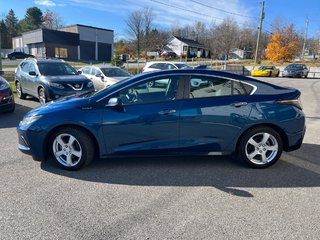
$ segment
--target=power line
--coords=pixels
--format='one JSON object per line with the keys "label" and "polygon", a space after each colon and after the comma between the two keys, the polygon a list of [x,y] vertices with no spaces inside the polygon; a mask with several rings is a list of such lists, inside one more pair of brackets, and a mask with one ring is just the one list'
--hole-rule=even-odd
{"label": "power line", "polygon": [[[173,5],[165,3],[155,0],[151,0],[149,1],[153,2],[167,6],[178,9],[188,12],[197,14],[198,16],[199,14],[199,12],[188,9]],[[213,17],[213,16],[202,13],[199,15],[208,17],[214,19],[216,19],[221,21],[225,20],[224,19],[216,17]]]}
{"label": "power line", "polygon": [[205,7],[217,10],[218,11],[219,11],[233,15],[234,15],[247,18],[256,19],[258,18],[250,16],[249,16],[238,13],[232,12],[222,9],[218,8],[208,5],[205,4],[194,0],[188,0],[190,1],[198,4]]}

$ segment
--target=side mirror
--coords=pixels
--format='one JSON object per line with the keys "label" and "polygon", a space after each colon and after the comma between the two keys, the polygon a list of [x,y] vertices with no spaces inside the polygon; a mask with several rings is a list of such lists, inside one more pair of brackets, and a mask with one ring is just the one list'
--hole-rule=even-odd
{"label": "side mirror", "polygon": [[29,74],[31,76],[37,76],[37,73],[34,71],[30,71]]}
{"label": "side mirror", "polygon": [[82,71],[80,70],[77,71],[78,74],[82,74]]}
{"label": "side mirror", "polygon": [[0,75],[3,75],[4,73],[4,71],[2,70],[0,70]]}
{"label": "side mirror", "polygon": [[107,105],[105,106],[111,107],[122,106],[122,103],[120,98],[110,98]]}

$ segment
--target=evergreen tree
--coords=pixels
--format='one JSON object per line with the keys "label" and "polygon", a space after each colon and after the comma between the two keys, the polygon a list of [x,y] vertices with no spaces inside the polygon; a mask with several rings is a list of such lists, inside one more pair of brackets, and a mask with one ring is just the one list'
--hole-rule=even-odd
{"label": "evergreen tree", "polygon": [[1,38],[1,48],[4,49],[9,48],[7,41],[7,29],[5,23],[6,22],[2,19],[0,22],[0,26]]}
{"label": "evergreen tree", "polygon": [[11,8],[5,19],[6,32],[3,37],[5,39],[5,43],[4,45],[8,48],[12,48],[12,38],[17,36],[19,31],[18,30],[18,20],[13,10]]}
{"label": "evergreen tree", "polygon": [[41,28],[43,21],[43,15],[41,10],[37,7],[31,7],[33,8],[28,8],[25,15],[25,18],[19,22],[20,28],[21,26],[21,30],[22,34],[24,32],[31,31],[36,29]]}

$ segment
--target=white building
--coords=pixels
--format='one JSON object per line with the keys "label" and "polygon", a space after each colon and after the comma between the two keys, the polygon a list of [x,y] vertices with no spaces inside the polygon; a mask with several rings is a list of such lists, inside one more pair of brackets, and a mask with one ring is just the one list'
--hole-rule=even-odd
{"label": "white building", "polygon": [[210,51],[204,45],[199,43],[199,42],[193,40],[175,36],[173,36],[167,45],[165,49],[165,52],[173,52],[177,54],[179,56],[186,56],[189,50],[191,56],[194,57],[209,57],[210,55]]}

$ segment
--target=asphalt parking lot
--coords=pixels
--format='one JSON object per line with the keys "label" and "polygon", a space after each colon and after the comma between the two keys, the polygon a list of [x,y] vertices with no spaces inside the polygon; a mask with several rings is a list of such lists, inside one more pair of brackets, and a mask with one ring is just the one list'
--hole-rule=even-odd
{"label": "asphalt parking lot", "polygon": [[70,172],[60,169],[52,162],[42,163],[33,161],[32,158],[19,152],[17,148],[17,135],[15,127],[26,112],[40,104],[33,100],[17,100],[15,114],[0,114],[0,239],[318,239],[320,235],[320,136],[320,79],[261,78],[262,80],[297,88],[302,91],[302,100],[307,123],[307,131],[302,148],[297,151],[283,154],[280,161],[272,167],[262,170],[249,169],[229,157],[192,157],[148,158],[95,160],[91,165],[77,172]]}

